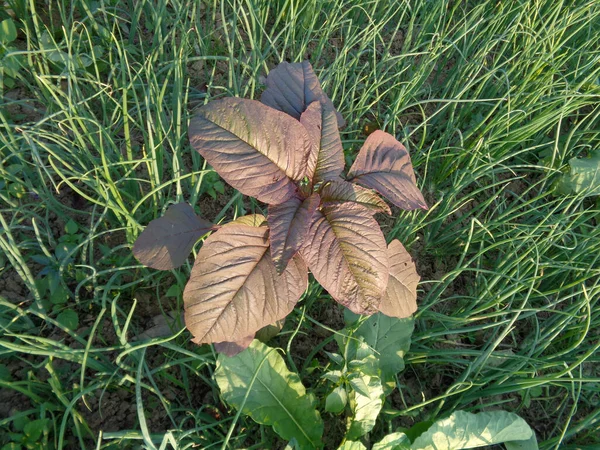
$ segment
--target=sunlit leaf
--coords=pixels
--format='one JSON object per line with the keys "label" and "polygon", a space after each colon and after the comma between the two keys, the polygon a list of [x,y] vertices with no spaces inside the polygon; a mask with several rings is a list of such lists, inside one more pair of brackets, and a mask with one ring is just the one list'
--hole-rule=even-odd
{"label": "sunlit leaf", "polygon": [[475,414],[462,411],[456,411],[447,418],[437,421],[414,441],[411,447],[412,450],[456,450],[473,448],[498,444],[510,441],[528,441],[532,436],[533,432],[527,423],[516,414],[503,411],[482,412]]}
{"label": "sunlit leaf", "polygon": [[297,197],[292,197],[287,201],[279,205],[272,205],[269,207],[268,220],[270,231],[271,256],[278,273],[282,273],[291,258],[297,253],[304,242],[311,221],[317,207],[319,206],[320,198],[318,194],[313,194],[312,196],[304,200]]}
{"label": "sunlit leaf", "polygon": [[343,411],[347,403],[347,394],[346,390],[344,386],[337,386],[331,393],[327,395],[326,400],[325,410],[335,414],[339,413]]}
{"label": "sunlit leaf", "polygon": [[[383,404],[384,393],[380,377],[376,375],[372,368],[377,366],[377,362],[375,357],[371,355],[358,364],[354,364],[354,373],[358,376],[350,381],[353,388],[353,393],[350,404],[354,414],[353,418],[345,438],[352,440],[360,437],[372,430]],[[360,389],[356,388],[360,385]]]}
{"label": "sunlit leaf", "polygon": [[[395,385],[395,375],[404,369],[404,357],[410,348],[411,338],[414,328],[414,320],[410,318],[401,319],[377,313],[365,319],[354,332],[353,336],[363,338],[365,344],[372,348],[377,356],[382,378],[386,392],[391,391]],[[348,323],[355,323],[359,317],[349,311],[345,311],[345,318]],[[356,347],[358,341],[354,340],[349,342]]]}
{"label": "sunlit leaf", "polygon": [[316,279],[329,293],[337,301],[358,314],[371,314],[377,310],[388,281],[388,260],[385,240],[381,231],[371,212],[361,207],[329,207],[315,212],[308,234],[306,244],[301,250],[301,254]]}
{"label": "sunlit leaf", "polygon": [[339,448],[338,446],[338,450],[367,450],[367,446],[366,448],[365,445],[358,441],[345,441]]}
{"label": "sunlit leaf", "polygon": [[150,222],[146,228],[136,241],[133,248],[133,254],[144,265],[160,270],[167,270],[177,268],[185,262],[192,248],[198,239],[213,229],[213,224],[197,216],[191,206],[186,203],[179,203],[169,207],[163,216]]}
{"label": "sunlit leaf", "polygon": [[356,158],[347,176],[348,181],[356,182],[375,190],[383,195],[395,205],[405,210],[428,209],[424,199],[416,184],[416,180],[410,158],[406,148],[391,135],[378,129],[368,137]]}
{"label": "sunlit leaf", "polygon": [[275,432],[285,440],[295,439],[299,449],[313,449],[322,447],[321,438],[323,431],[323,423],[318,412],[315,408],[315,401],[313,396],[307,393],[297,374],[289,371],[282,357],[273,349],[254,339],[247,350],[233,357],[219,356],[214,377],[221,390],[224,400],[259,423],[272,426]]}
{"label": "sunlit leaf", "polygon": [[410,441],[406,434],[402,432],[396,432],[387,435],[377,443],[373,445],[372,450],[410,450]]}
{"label": "sunlit leaf", "polygon": [[313,150],[308,161],[308,166],[307,175],[314,185],[322,181],[338,179],[344,168],[344,154],[337,122],[334,110],[330,106],[324,105],[315,100],[302,114],[299,121],[305,126],[313,143]]}
{"label": "sunlit leaf", "polygon": [[373,190],[364,188],[355,184],[341,180],[327,182],[320,191],[322,202],[324,206],[331,206],[340,205],[344,203],[353,203],[364,207],[372,211],[373,213],[380,212],[391,214],[389,206]]}
{"label": "sunlit leaf", "polygon": [[226,342],[235,342],[243,339],[269,324],[285,317],[293,308],[307,286],[307,268],[300,258],[296,257],[292,259],[283,273],[278,275],[269,253],[268,228],[245,225],[237,223],[231,223],[224,226],[217,232],[207,238],[198,254],[188,283],[184,291],[185,320],[187,328],[193,333],[195,343]]}
{"label": "sunlit leaf", "polygon": [[[271,107],[284,112],[289,115],[299,120],[301,115],[308,107],[312,102],[317,101],[328,106],[334,110],[333,104],[323,91],[310,63],[307,60],[300,63],[292,63],[282,62],[274,69],[270,71],[266,79],[266,88],[261,97],[261,102]],[[339,128],[345,126],[345,121],[339,112],[336,113]]]}
{"label": "sunlit leaf", "polygon": [[238,98],[227,98],[214,101],[200,108],[192,119],[189,128],[190,143],[228,183],[243,194],[255,197],[260,201],[271,204],[278,204],[290,198],[296,191],[295,181],[301,180],[306,176],[307,162],[310,155],[312,144],[305,128],[296,120],[286,114],[268,107],[257,101]]}
{"label": "sunlit leaf", "polygon": [[390,275],[387,288],[382,298],[379,308],[380,312],[390,317],[405,318],[410,316],[417,310],[416,295],[416,289],[420,278],[416,271],[416,268],[411,256],[398,240],[392,240],[388,246],[389,270]]}
{"label": "sunlit leaf", "polygon": [[572,158],[569,160],[570,172],[563,175],[558,184],[559,192],[566,193],[574,193],[578,194],[582,193],[586,196],[591,196],[600,195],[600,149],[591,153],[589,158]]}

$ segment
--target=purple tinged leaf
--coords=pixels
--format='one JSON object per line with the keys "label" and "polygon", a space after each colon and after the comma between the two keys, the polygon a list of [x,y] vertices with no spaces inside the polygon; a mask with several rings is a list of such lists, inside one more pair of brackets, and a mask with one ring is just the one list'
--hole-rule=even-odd
{"label": "purple tinged leaf", "polygon": [[345,126],[345,121],[339,112],[335,111],[334,105],[323,91],[311,65],[307,60],[300,63],[292,63],[282,62],[277,67],[270,71],[266,79],[266,88],[261,97],[262,103],[285,113],[299,120],[303,113],[314,100],[328,106],[335,112],[339,128]]}
{"label": "purple tinged leaf", "polygon": [[307,130],[310,137],[313,143],[313,150],[308,160],[307,175],[314,185],[322,181],[338,179],[344,168],[344,155],[336,118],[334,110],[327,105],[323,105],[319,102],[312,102],[301,116],[300,121]]}
{"label": "purple tinged leaf", "polygon": [[388,259],[385,239],[371,212],[361,207],[342,207],[323,208],[315,212],[305,244],[300,252],[317,281],[325,288],[334,299],[357,314],[371,314],[377,311],[388,281]]}
{"label": "purple tinged leaf", "polygon": [[198,217],[191,206],[186,203],[179,203],[169,207],[162,217],[152,220],[136,241],[132,250],[135,257],[144,265],[159,270],[169,270],[181,266],[186,260],[191,250],[200,237],[214,229],[214,224]]}
{"label": "purple tinged leaf", "polygon": [[230,357],[232,357],[238,354],[249,347],[252,342],[254,338],[254,334],[252,334],[235,342],[224,342],[214,343],[214,347],[216,351]]}
{"label": "purple tinged leaf", "polygon": [[194,343],[229,342],[237,342],[256,332],[261,328],[284,317],[292,310],[307,286],[307,270],[303,261],[297,257],[292,259],[283,273],[278,275],[269,253],[268,228],[251,226],[235,223],[230,223],[222,227],[205,241],[198,255],[188,283],[184,291],[185,321],[187,327],[194,336]]}
{"label": "purple tinged leaf", "polygon": [[320,202],[320,198],[318,194],[314,194],[308,198],[303,200],[297,197],[293,197],[284,203],[277,205],[272,205],[269,207],[268,220],[270,231],[271,256],[278,273],[282,273],[285,269],[291,258],[297,253],[304,242],[310,224],[314,213]]}
{"label": "purple tinged leaf", "polygon": [[321,188],[320,193],[323,206],[335,206],[344,203],[351,203],[362,206],[368,209],[373,213],[380,212],[391,214],[391,210],[385,201],[384,201],[372,190],[364,188],[352,183],[347,182],[343,180],[333,181],[327,183]]}
{"label": "purple tinged leaf", "polygon": [[380,193],[390,200],[393,204],[405,210],[428,209],[422,194],[416,185],[416,179],[407,149],[391,135],[378,129],[367,138],[348,174],[348,181],[359,183]]}
{"label": "purple tinged leaf", "polygon": [[379,306],[379,311],[389,317],[406,318],[410,316],[417,310],[416,295],[417,286],[420,279],[415,266],[410,255],[398,240],[392,240],[388,246],[388,256],[390,261],[388,286]]}
{"label": "purple tinged leaf", "polygon": [[312,143],[304,127],[292,118],[257,101],[237,98],[227,98],[212,102],[200,108],[190,122],[189,135],[191,144],[230,185],[244,194],[269,204],[280,204],[296,193],[295,181],[302,180],[306,175],[307,163],[311,150]]}

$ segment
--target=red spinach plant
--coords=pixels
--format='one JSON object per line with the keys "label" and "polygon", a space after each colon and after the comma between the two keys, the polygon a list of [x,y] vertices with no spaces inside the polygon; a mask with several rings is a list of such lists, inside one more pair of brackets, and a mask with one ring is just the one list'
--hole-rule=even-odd
{"label": "red spinach plant", "polygon": [[309,62],[296,64],[283,63],[269,73],[261,102],[233,97],[214,101],[198,109],[189,126],[190,143],[233,188],[268,205],[268,216],[248,215],[219,227],[198,217],[187,203],[172,205],[163,217],[152,221],[136,241],[132,252],[145,265],[164,271],[182,265],[197,240],[212,231],[200,249],[184,293],[185,322],[196,343],[223,343],[218,347],[231,354],[246,347],[259,329],[279,320],[289,314],[307,288],[308,270],[336,301],[358,314],[372,314],[379,311],[388,316],[407,317],[416,310],[416,286],[419,279],[410,256],[399,241],[393,240],[388,246],[374,215],[378,212],[390,213],[390,209],[376,191],[402,210],[428,209],[417,186],[409,155],[404,146],[388,133],[376,131],[369,135],[345,178],[341,174],[344,168],[344,156],[338,128],[345,122],[322,90]]}

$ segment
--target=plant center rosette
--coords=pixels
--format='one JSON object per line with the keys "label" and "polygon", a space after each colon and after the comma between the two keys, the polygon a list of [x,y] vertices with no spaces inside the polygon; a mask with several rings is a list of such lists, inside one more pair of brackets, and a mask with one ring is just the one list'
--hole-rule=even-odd
{"label": "plant center rosette", "polygon": [[198,254],[184,293],[185,322],[196,343],[217,343],[220,350],[232,355],[247,347],[258,330],[287,316],[306,290],[309,270],[334,300],[358,314],[382,313],[392,317],[406,318],[416,310],[416,288],[419,278],[410,256],[397,239],[388,244],[374,216],[378,212],[390,214],[390,208],[380,195],[404,210],[428,209],[418,188],[408,152],[391,134],[378,130],[369,135],[347,174],[343,178],[344,156],[339,130],[345,121],[322,90],[309,62],[295,64],[283,63],[269,73],[261,101],[236,98],[217,99],[200,108],[190,122],[189,136],[192,147],[235,189],[268,205],[267,217],[256,214],[242,217],[219,227],[197,216],[190,205],[182,203],[171,206],[161,218],[153,220],[136,241],[132,252],[143,264],[163,271],[182,265],[198,239],[210,232]]}

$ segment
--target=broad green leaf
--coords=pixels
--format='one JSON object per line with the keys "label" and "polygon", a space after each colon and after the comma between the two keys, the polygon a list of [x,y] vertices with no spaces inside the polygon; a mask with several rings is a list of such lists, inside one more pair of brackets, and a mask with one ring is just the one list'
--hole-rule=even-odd
{"label": "broad green leaf", "polygon": [[304,200],[297,197],[293,197],[281,204],[277,205],[270,205],[268,213],[268,220],[270,231],[270,250],[272,259],[278,273],[282,273],[290,260],[299,250],[303,244],[309,228],[313,215],[320,203],[320,196],[316,193]]}
{"label": "broad green leaf", "polygon": [[338,450],[367,450],[367,449],[361,442],[357,441],[345,441],[339,448],[338,446]]}
{"label": "broad green leaf", "polygon": [[386,435],[382,440],[377,443],[373,445],[372,450],[410,450],[410,441],[405,433],[401,432],[396,432]]}
{"label": "broad green leaf", "polygon": [[351,167],[347,177],[348,181],[359,183],[378,192],[386,197],[395,205],[405,210],[428,209],[422,194],[416,184],[416,180],[410,158],[407,149],[391,135],[380,130],[378,130],[369,135]]}
{"label": "broad green leaf", "polygon": [[[395,386],[395,375],[403,370],[405,365],[403,358],[410,348],[411,338],[414,327],[414,322],[412,318],[401,319],[386,316],[380,313],[377,313],[364,320],[358,328],[354,332],[353,337],[359,337],[364,339],[364,343],[374,350],[376,358],[377,357],[385,390],[387,395]],[[357,321],[358,317],[349,311],[345,311],[345,316],[347,323],[353,323]]]}
{"label": "broad green leaf", "polygon": [[329,371],[322,375],[322,378],[332,381],[332,382],[336,383],[340,380],[342,376],[342,372],[338,370],[333,370],[335,371]]}
{"label": "broad green leaf", "polygon": [[[302,114],[315,100],[335,110],[333,104],[323,91],[309,61],[304,61],[300,63],[291,63],[283,62],[269,72],[265,82],[267,87],[260,97],[262,103],[285,113],[299,120]],[[345,126],[345,121],[339,112],[336,113],[339,128]]]}
{"label": "broad green leaf", "polygon": [[411,450],[453,450],[466,449],[503,443],[511,441],[528,441],[532,436],[533,432],[524,420],[515,414],[503,411],[483,412],[475,414],[462,411],[456,411],[449,418],[437,421],[424,433],[413,442]]}
{"label": "broad green leaf", "polygon": [[199,238],[206,234],[214,228],[212,223],[198,217],[191,206],[186,203],[179,203],[169,207],[162,217],[152,220],[136,241],[133,248],[133,254],[144,265],[159,270],[169,270],[181,266],[187,259],[188,255]]}
{"label": "broad green leaf", "polygon": [[522,440],[508,441],[504,443],[506,450],[537,450],[539,449],[537,441],[535,434],[532,429],[532,435],[530,439],[526,440]]}
{"label": "broad green leaf", "polygon": [[591,153],[590,158],[573,158],[569,160],[570,169],[570,173],[564,174],[558,184],[559,190],[564,193],[582,193],[586,196],[600,195],[600,149]]}
{"label": "broad green leaf", "polygon": [[27,423],[24,427],[23,432],[30,442],[34,442],[39,441],[44,430],[48,424],[49,419],[38,419]]}
{"label": "broad green leaf", "polygon": [[300,118],[300,122],[307,130],[313,144],[311,155],[308,161],[308,165],[307,176],[313,185],[323,181],[339,179],[339,177],[344,168],[344,155],[335,112],[332,107],[324,105],[315,100],[302,114]]}
{"label": "broad green leaf", "polygon": [[344,386],[337,386],[326,398],[325,410],[335,414],[339,413],[343,411],[347,403],[347,394],[346,390]]}
{"label": "broad green leaf", "polygon": [[74,310],[66,309],[59,314],[56,319],[62,326],[71,330],[77,330],[79,323],[79,319],[77,314]]}
{"label": "broad green leaf", "polygon": [[[347,439],[356,439],[372,430],[383,404],[384,393],[381,379],[377,376],[369,374],[369,370],[362,371],[360,367],[356,367],[354,373],[360,376],[351,380],[350,383],[354,389],[351,398],[350,406],[354,413],[353,418],[346,436]],[[378,365],[375,356],[370,356],[364,360],[364,366],[368,368]],[[362,389],[356,389],[360,385]]]}
{"label": "broad green leaf", "polygon": [[316,279],[329,293],[335,300],[358,314],[370,314],[375,312],[379,306],[382,295],[386,288],[388,280],[388,260],[385,240],[379,226],[369,211],[359,207],[344,207],[323,208],[315,212],[305,244],[301,250],[301,254]]}
{"label": "broad green leaf", "polygon": [[379,212],[391,214],[389,206],[379,197],[375,191],[341,180],[337,180],[326,183],[320,191],[322,202],[324,206],[333,206],[348,203],[356,204],[364,207],[370,210],[374,213]]}
{"label": "broad green leaf", "polygon": [[417,310],[416,296],[416,290],[420,278],[416,271],[416,268],[411,256],[398,240],[392,240],[388,246],[388,256],[390,264],[389,271],[390,275],[386,291],[379,306],[379,311],[388,317],[406,318],[410,316]]}
{"label": "broad green leaf", "polygon": [[[377,313],[364,320],[354,333],[353,337],[363,337],[366,344],[368,344],[374,351],[379,360],[379,364],[382,372],[394,375],[404,369],[404,356],[410,347],[411,339],[414,328],[414,320],[411,318],[402,319],[390,317]],[[348,323],[354,323],[359,317],[349,311],[345,311],[345,318]]]}
{"label": "broad green leaf", "polygon": [[65,226],[65,231],[69,234],[75,234],[79,230],[79,226],[78,225],[75,221],[71,219],[68,222]]}
{"label": "broad green leaf", "polygon": [[238,98],[228,98],[212,102],[200,108],[190,122],[189,133],[191,145],[200,153],[225,181],[245,195],[252,196],[263,202],[270,204],[279,204],[293,196],[296,191],[295,181],[302,180],[305,176],[312,143],[304,127],[296,120],[286,114],[268,107],[257,101]]}
{"label": "broad green leaf", "polygon": [[13,41],[17,38],[17,30],[14,23],[12,19],[8,18],[0,22],[0,42],[3,44],[7,44]]}
{"label": "broad green leaf", "polygon": [[226,342],[237,342],[257,332],[260,328],[283,318],[289,314],[307,287],[307,268],[300,258],[294,257],[282,274],[278,275],[269,253],[268,228],[264,226],[260,227],[231,223],[221,227],[218,231],[207,238],[198,254],[189,280],[184,291],[185,321],[187,327],[194,336],[193,341],[197,343]]}
{"label": "broad green leaf", "polygon": [[276,350],[268,347],[255,339],[246,350],[234,357],[219,356],[214,377],[221,390],[224,400],[259,423],[272,426],[277,434],[287,441],[295,438],[300,448],[311,449],[322,447],[321,439],[323,431],[323,423],[318,412],[315,408],[315,401],[313,396],[307,393],[297,374],[288,370],[283,359]]}
{"label": "broad green leaf", "polygon": [[279,334],[283,327],[285,323],[285,317],[260,329],[256,334],[256,339],[260,340],[261,342],[266,343],[273,338]]}

